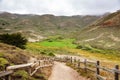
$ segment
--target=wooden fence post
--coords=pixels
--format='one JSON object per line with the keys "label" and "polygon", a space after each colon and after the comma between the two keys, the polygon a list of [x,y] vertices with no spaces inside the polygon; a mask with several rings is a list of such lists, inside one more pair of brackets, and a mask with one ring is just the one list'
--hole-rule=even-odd
{"label": "wooden fence post", "polygon": [[116,71],[119,70],[119,65],[115,65],[115,75],[114,74],[115,78],[114,80],[119,80],[119,73],[117,72]]}
{"label": "wooden fence post", "polygon": [[76,65],[76,56],[74,59],[74,68]]}
{"label": "wooden fence post", "polygon": [[80,69],[80,58],[78,61],[78,69]]}
{"label": "wooden fence post", "polygon": [[85,59],[84,62],[84,69],[86,73],[87,71],[87,59]]}
{"label": "wooden fence post", "polygon": [[100,62],[101,61],[97,61],[96,68],[96,74],[99,75],[100,73],[100,68],[99,70]]}
{"label": "wooden fence post", "polygon": [[74,62],[76,62],[76,56],[74,59]]}
{"label": "wooden fence post", "polygon": [[28,74],[30,74],[31,76],[32,70],[30,66],[28,69]]}
{"label": "wooden fence post", "polygon": [[[100,74],[100,68],[99,70],[100,62],[101,61],[97,61],[96,66],[96,75],[98,75]],[[98,76],[96,78],[99,80]]]}
{"label": "wooden fence post", "polygon": [[40,67],[40,63],[41,63],[39,59],[39,65]]}
{"label": "wooden fence post", "polygon": [[71,64],[72,62],[72,56],[71,58]]}

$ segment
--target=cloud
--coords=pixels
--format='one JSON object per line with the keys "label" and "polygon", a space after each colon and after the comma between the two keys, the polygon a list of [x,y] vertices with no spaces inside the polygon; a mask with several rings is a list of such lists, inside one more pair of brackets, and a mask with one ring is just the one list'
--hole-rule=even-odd
{"label": "cloud", "polygon": [[63,15],[79,15],[84,14],[82,15],[91,14],[101,14],[107,12],[112,12],[117,10],[120,9],[120,0],[0,0],[0,11],[6,11],[15,13],[26,14],[46,14]]}

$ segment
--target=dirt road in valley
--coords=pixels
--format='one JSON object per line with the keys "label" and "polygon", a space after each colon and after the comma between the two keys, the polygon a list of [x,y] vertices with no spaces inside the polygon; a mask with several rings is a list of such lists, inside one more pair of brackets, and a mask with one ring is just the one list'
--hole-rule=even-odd
{"label": "dirt road in valley", "polygon": [[52,73],[48,80],[90,80],[88,79],[87,79],[79,75],[76,71],[69,67],[64,64],[66,63],[55,62],[54,66],[53,67]]}

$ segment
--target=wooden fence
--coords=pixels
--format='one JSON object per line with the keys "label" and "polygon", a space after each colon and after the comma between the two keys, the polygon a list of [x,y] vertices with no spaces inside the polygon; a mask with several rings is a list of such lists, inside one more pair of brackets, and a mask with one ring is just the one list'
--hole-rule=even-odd
{"label": "wooden fence", "polygon": [[[10,66],[6,67],[6,70],[5,71],[1,71],[0,74],[0,78],[3,78],[5,80],[11,80],[11,79],[10,75],[15,72],[14,71],[14,70],[23,68],[27,67],[29,69],[28,72],[30,75],[31,76],[35,74],[39,68],[48,67],[48,66],[52,66],[54,61],[59,61],[72,64],[75,67],[79,69],[81,68],[82,69],[86,72],[90,71],[94,73],[95,73],[96,79],[101,80],[110,80],[106,78],[108,77],[100,75],[101,71],[102,72],[101,70],[105,71],[109,73],[112,73],[114,77],[115,78],[111,80],[119,80],[120,78],[119,74],[120,75],[119,65],[115,65],[113,69],[112,69],[105,67],[104,67],[100,65],[100,61],[91,61],[86,59],[82,59],[82,61],[79,57],[79,59],[75,57],[55,57],[53,58],[48,58],[40,60],[38,60],[33,63],[22,64],[18,65]],[[34,71],[32,71],[32,68],[34,68]]]}
{"label": "wooden fence", "polygon": [[[6,70],[0,72],[0,80],[2,79],[3,80],[11,80],[12,76],[11,78],[11,74],[13,74],[15,70],[21,69],[24,68],[28,68],[29,69],[28,72],[30,76],[32,76],[36,73],[38,69],[51,66],[53,65],[53,59],[49,58],[44,58],[46,59],[34,61],[33,63],[29,63],[17,65],[9,66],[6,67]],[[33,71],[32,72],[32,70],[33,70]]]}
{"label": "wooden fence", "polygon": [[[105,71],[109,73],[113,74],[114,78],[114,79],[111,80],[119,80],[120,78],[119,74],[120,75],[119,65],[115,65],[113,69],[112,69],[105,67],[104,67],[100,65],[100,61],[90,61],[86,59],[83,60],[82,58],[82,60],[71,57],[67,57],[61,58],[60,57],[56,59],[59,61],[60,60],[61,61],[68,62],[74,65],[74,67],[78,68],[78,69],[82,68],[81,69],[85,70],[85,72],[90,71],[94,73],[95,73],[96,79],[99,80],[110,80],[106,78],[108,77],[107,76],[103,76],[99,74],[103,71]],[[92,64],[93,66],[91,66]],[[82,65],[84,66],[81,66]],[[93,68],[94,67],[94,70]]]}

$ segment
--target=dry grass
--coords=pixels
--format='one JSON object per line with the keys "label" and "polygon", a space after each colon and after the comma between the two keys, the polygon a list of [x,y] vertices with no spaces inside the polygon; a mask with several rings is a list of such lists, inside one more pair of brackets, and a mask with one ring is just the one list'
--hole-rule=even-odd
{"label": "dry grass", "polygon": [[[9,65],[23,64],[23,63],[27,63],[30,59],[32,57],[32,58],[40,58],[41,57],[41,55],[37,55],[37,54],[36,55],[27,51],[18,48],[13,46],[10,46],[6,44],[0,43],[0,58],[3,58],[3,59],[1,59],[3,63],[4,62],[4,64],[3,67],[6,65],[6,63],[5,60],[8,61],[7,64],[9,64]],[[28,75],[25,76],[29,78],[29,80],[47,80],[48,77],[50,76],[51,73],[51,67],[43,68],[42,69],[38,70],[38,72],[33,77],[31,77]],[[24,68],[19,70],[21,73],[19,74],[19,73],[17,73],[18,75],[17,76],[15,75],[14,77],[16,77],[17,79],[16,80],[21,80],[21,79],[23,76],[21,76],[21,78],[17,78],[20,77],[19,75],[22,75],[22,73],[26,73],[27,70],[28,70],[28,68]],[[3,72],[4,68],[0,68],[0,70],[2,70]],[[4,61],[2,60],[5,59]],[[18,71],[17,69],[16,71]],[[17,77],[17,76],[19,76]],[[0,67],[1,67],[1,66]]]}
{"label": "dry grass", "polygon": [[[96,75],[95,77],[96,72],[93,72],[89,70],[85,71],[85,66],[82,62],[80,65],[80,68],[78,68],[78,63],[76,62],[77,63],[73,62],[75,63],[70,64],[72,63],[67,63],[67,65],[78,71],[80,74],[81,75],[90,79],[91,80],[96,80]],[[114,80],[114,73],[113,73],[100,69],[100,75],[104,77],[105,78],[107,79],[105,80]],[[110,64],[106,63],[101,63],[100,67],[101,66],[102,66],[108,69],[112,69],[113,69],[115,65]],[[90,62],[89,65],[87,62],[87,68],[91,69],[95,71],[96,71],[96,66],[94,63],[93,66]],[[107,64],[109,65],[106,65]],[[112,67],[113,68],[111,68],[111,67]]]}
{"label": "dry grass", "polygon": [[[96,80],[96,78],[93,72],[87,71],[87,73],[84,69],[80,68],[77,68],[74,64],[68,63],[65,65],[69,66],[77,71],[80,75],[85,77],[91,80]],[[82,66],[83,66],[83,65],[82,64]]]}

